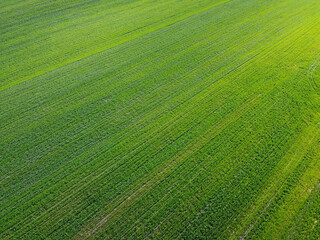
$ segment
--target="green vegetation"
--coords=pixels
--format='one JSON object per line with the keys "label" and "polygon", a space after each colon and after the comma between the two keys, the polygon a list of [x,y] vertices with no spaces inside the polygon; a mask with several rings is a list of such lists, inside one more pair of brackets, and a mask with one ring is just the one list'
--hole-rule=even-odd
{"label": "green vegetation", "polygon": [[0,239],[320,239],[320,66],[320,0],[137,0],[81,1],[7,0],[0,2],[0,137],[0,210]]}

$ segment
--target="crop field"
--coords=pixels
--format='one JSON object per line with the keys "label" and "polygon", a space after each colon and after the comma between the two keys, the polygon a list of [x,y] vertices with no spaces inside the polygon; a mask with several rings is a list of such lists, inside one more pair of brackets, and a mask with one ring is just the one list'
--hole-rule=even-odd
{"label": "crop field", "polygon": [[320,239],[320,0],[90,0],[86,1],[2,0],[0,7],[0,239],[271,239]]}

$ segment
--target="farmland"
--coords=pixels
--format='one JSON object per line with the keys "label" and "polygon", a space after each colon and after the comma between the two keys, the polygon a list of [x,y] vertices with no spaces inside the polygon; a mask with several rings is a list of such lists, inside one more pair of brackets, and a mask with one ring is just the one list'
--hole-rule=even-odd
{"label": "farmland", "polygon": [[7,0],[0,2],[0,160],[0,239],[316,239],[320,239],[320,3],[316,0],[142,0],[79,1]]}

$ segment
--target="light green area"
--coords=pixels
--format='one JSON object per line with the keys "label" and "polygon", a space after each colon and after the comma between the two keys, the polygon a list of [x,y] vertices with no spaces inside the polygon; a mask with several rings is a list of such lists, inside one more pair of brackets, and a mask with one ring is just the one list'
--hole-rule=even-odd
{"label": "light green area", "polygon": [[137,0],[81,1],[6,0],[0,2],[0,159],[0,239],[320,239],[320,65],[320,4],[318,0]]}

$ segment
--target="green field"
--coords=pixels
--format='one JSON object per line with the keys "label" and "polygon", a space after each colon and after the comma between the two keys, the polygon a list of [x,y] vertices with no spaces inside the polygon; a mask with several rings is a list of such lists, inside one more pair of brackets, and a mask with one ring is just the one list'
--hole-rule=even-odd
{"label": "green field", "polygon": [[132,0],[86,1],[2,0],[0,7],[0,239],[269,239],[320,239],[320,0]]}

